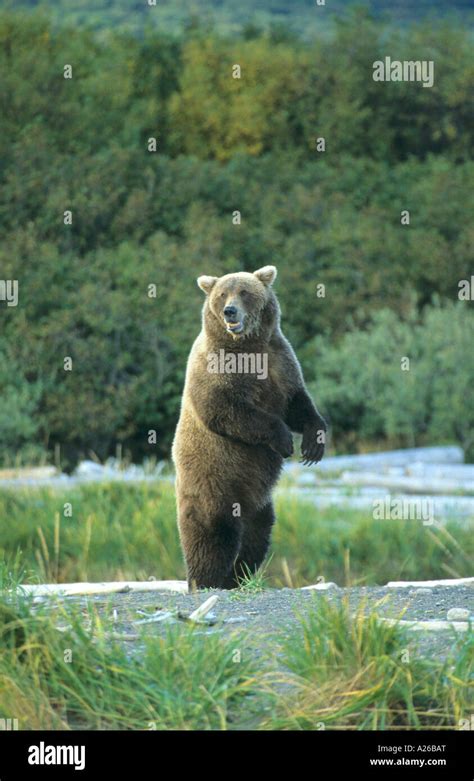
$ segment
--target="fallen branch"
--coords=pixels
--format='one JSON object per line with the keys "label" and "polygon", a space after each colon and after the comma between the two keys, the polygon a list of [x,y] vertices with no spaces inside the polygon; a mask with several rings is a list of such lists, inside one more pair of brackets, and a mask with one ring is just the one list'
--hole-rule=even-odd
{"label": "fallen branch", "polygon": [[218,595],[213,595],[206,600],[203,604],[190,614],[187,620],[195,622],[201,623],[216,603],[218,599]]}

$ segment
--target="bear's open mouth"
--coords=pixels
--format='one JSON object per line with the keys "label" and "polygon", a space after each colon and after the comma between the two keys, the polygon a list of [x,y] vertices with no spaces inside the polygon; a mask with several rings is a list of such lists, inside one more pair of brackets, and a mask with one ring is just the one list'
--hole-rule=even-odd
{"label": "bear's open mouth", "polygon": [[242,322],[230,322],[226,321],[225,323],[227,330],[233,333],[239,333],[243,330],[243,326]]}

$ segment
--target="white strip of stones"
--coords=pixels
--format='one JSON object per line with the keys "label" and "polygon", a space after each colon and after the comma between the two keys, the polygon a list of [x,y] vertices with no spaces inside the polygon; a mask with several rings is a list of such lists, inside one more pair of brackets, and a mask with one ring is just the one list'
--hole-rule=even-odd
{"label": "white strip of stones", "polygon": [[386,588],[404,588],[408,587],[423,588],[432,588],[437,586],[441,586],[445,587],[470,585],[474,586],[474,577],[468,577],[470,578],[448,579],[444,579],[420,581],[391,581],[386,584]]}
{"label": "white strip of stones", "polygon": [[470,627],[470,623],[466,621],[461,622],[457,621],[437,620],[415,621],[394,619],[379,617],[379,621],[392,626],[399,626],[414,631],[422,631],[439,632],[453,630],[457,632],[467,632]]}
{"label": "white strip of stones", "polygon": [[87,595],[96,595],[117,593],[140,592],[167,591],[179,593],[188,593],[188,586],[186,581],[172,580],[156,581],[134,581],[89,583],[45,584],[37,585],[31,584],[23,585],[18,588],[18,592],[35,597],[43,597],[56,596],[61,597]]}
{"label": "white strip of stones", "polygon": [[[413,631],[441,632],[445,631],[468,632],[474,624],[474,617],[470,613],[469,609],[453,607],[447,613],[447,620],[438,619],[428,620],[407,620],[378,617],[381,622],[391,625],[397,625]],[[386,588],[400,589],[405,588],[416,589],[415,594],[428,594],[432,593],[431,589],[438,586],[445,587],[474,586],[474,577],[469,578],[447,579],[420,581],[394,581],[387,583]],[[322,591],[338,587],[332,582],[324,582],[301,588],[301,590]]]}

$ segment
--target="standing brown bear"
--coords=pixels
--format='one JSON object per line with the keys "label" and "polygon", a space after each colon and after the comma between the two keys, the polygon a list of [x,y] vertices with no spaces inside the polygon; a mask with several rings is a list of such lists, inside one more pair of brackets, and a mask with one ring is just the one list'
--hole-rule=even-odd
{"label": "standing brown bear", "polygon": [[188,361],[181,411],[173,445],[173,459],[175,464],[179,530],[186,561],[189,587],[234,588],[245,573],[257,571],[266,554],[275,517],[270,493],[278,478],[284,458],[293,454],[292,432],[302,433],[302,455],[305,463],[317,463],[323,456],[326,426],[306,390],[300,366],[292,348],[280,330],[280,309],[272,288],[277,272],[274,266],[266,266],[252,273],[240,272],[218,277],[202,276],[196,281],[206,295],[202,320],[202,329],[193,346]]}

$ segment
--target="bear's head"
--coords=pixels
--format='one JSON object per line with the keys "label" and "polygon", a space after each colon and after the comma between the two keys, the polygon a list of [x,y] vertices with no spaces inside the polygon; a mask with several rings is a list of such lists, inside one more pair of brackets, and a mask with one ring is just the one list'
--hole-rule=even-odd
{"label": "bear's head", "polygon": [[271,288],[277,274],[275,266],[265,266],[252,273],[242,272],[227,274],[221,277],[201,276],[197,279],[198,286],[206,293],[206,303],[204,309],[204,320],[207,332],[218,338],[224,335],[235,340],[247,337],[268,338],[279,321],[279,309],[276,297]]}

